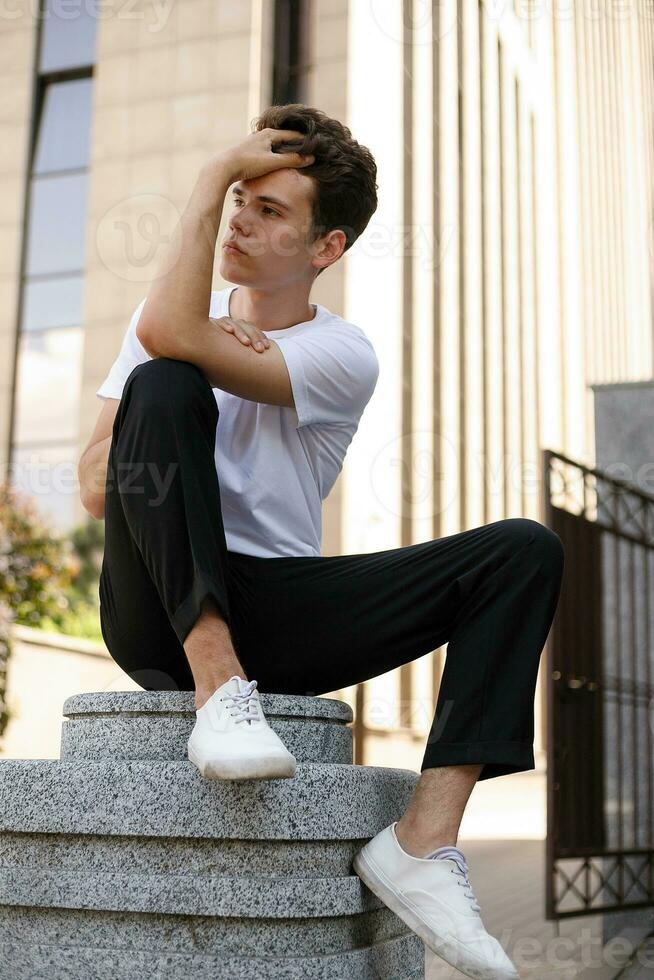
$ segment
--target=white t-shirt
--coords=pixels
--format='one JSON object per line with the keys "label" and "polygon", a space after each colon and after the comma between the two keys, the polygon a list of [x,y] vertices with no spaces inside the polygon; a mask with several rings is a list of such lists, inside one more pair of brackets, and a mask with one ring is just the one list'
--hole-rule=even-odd
{"label": "white t-shirt", "polygon": [[[315,318],[285,328],[263,332],[280,346],[289,372],[296,408],[266,404],[248,400],[214,387],[213,391],[219,410],[214,457],[220,484],[223,523],[228,551],[267,557],[320,556],[322,531],[321,501],[327,497],[338,475],[364,409],[376,386],[380,366],[373,346],[363,329],[315,303]],[[136,327],[146,299],[142,299],[133,314],[115,362],[96,394],[101,398],[120,399],[126,379],[137,364],[151,359],[136,336]],[[212,291],[209,316],[229,316],[229,299],[236,285]]]}

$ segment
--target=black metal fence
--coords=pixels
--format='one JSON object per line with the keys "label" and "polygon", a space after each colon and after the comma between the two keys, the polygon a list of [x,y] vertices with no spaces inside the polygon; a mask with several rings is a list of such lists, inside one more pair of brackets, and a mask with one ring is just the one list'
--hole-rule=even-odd
{"label": "black metal fence", "polygon": [[546,649],[547,705],[547,833],[546,916],[551,919],[654,905],[654,724],[652,675],[654,671],[654,497],[632,484],[583,465],[563,455],[544,450],[544,523],[561,537],[565,551],[565,567],[560,599]]}

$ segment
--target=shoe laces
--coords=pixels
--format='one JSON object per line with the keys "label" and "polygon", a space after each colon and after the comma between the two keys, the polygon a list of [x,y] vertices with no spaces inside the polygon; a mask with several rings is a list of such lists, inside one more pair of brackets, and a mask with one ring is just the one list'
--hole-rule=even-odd
{"label": "shoe laces", "polygon": [[473,910],[480,912],[482,908],[477,901],[468,876],[469,869],[465,857],[458,849],[450,854],[456,866],[451,869],[453,873],[460,877],[462,880],[456,883],[466,889],[464,893],[471,903]]}
{"label": "shoe laces", "polygon": [[238,692],[230,693],[222,696],[220,700],[226,702],[227,707],[237,723],[244,721],[253,721],[260,720],[261,716],[260,711],[260,703],[257,697],[252,696],[258,683],[256,679],[252,679],[245,684]]}

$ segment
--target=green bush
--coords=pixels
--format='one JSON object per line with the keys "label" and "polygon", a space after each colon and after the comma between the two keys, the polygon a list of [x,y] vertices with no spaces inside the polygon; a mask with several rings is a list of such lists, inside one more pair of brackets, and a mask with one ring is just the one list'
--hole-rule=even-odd
{"label": "green bush", "polygon": [[40,515],[34,502],[27,494],[5,483],[0,485],[0,599],[12,612],[16,622],[28,625],[37,625],[44,615],[56,620],[69,605],[65,595],[79,571],[80,563],[74,554],[72,543],[55,535],[46,520]]}
{"label": "green bush", "polygon": [[100,626],[98,585],[104,547],[104,522],[89,517],[86,522],[76,527],[70,534],[67,541],[78,563],[74,577],[64,591],[67,607],[62,609],[55,618],[47,614],[42,619],[38,628],[104,643]]}
{"label": "green bush", "polygon": [[0,737],[4,731],[9,717],[6,701],[6,677],[8,660],[11,652],[11,623],[15,623],[81,637],[101,640],[97,584],[103,548],[104,524],[89,518],[89,522],[77,528],[68,536],[56,534],[47,520],[40,514],[34,501],[29,495],[7,483],[0,483]]}

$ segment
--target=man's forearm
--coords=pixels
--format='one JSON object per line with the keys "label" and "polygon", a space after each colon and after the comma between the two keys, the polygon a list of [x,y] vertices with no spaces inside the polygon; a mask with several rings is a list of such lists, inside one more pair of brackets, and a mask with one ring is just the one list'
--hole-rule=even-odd
{"label": "man's forearm", "polygon": [[139,321],[142,330],[150,332],[155,348],[157,331],[173,330],[176,336],[181,337],[185,331],[191,332],[208,323],[210,308],[212,280],[216,244],[226,194],[232,182],[228,168],[219,162],[206,164],[200,172],[190,197],[177,225],[162,265],[166,271],[154,281],[150,287]]}
{"label": "man's forearm", "polygon": [[282,350],[274,340],[260,352],[242,344],[210,316],[211,290],[216,245],[226,194],[234,180],[248,180],[279,169],[310,165],[314,157],[283,148],[289,141],[294,145],[302,141],[302,134],[289,130],[263,129],[247,136],[237,147],[216,156],[201,169],[188,202],[175,230],[159,275],[150,288],[136,327],[137,337],[150,357],[176,359],[196,364],[212,386],[249,400],[287,407],[295,405],[290,376]]}
{"label": "man's forearm", "polygon": [[85,509],[93,516],[99,519],[103,516],[109,452],[112,436],[108,436],[88,449],[80,459],[78,467],[78,476],[80,487],[80,498]]}

